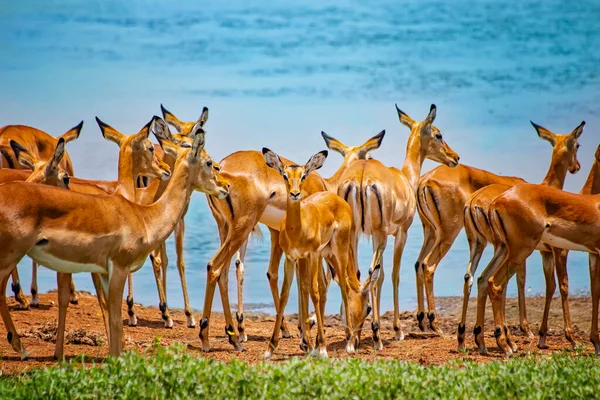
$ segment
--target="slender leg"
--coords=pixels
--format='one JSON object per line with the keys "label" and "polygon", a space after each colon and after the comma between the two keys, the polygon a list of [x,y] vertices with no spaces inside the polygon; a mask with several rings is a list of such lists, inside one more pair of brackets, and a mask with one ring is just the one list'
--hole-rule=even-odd
{"label": "slender leg", "polygon": [[[279,231],[269,228],[271,239],[271,245],[270,258],[267,276],[273,299],[275,305],[279,304],[278,274],[281,257],[283,252],[279,244]],[[281,323],[281,334],[283,338],[290,338],[291,336],[284,316],[284,320]]]}
{"label": "slender leg", "polygon": [[590,339],[595,349],[596,356],[600,356],[600,340],[598,332],[598,310],[600,298],[600,255],[590,253],[589,257],[592,303],[592,318],[590,335]]}
{"label": "slender leg", "polygon": [[64,344],[66,324],[66,317],[70,296],[70,284],[72,281],[72,274],[62,273],[57,273],[58,297],[59,312],[57,332],[54,357],[55,360],[59,360],[63,358],[64,354]]}
{"label": "slender leg", "polygon": [[563,312],[565,335],[566,339],[571,343],[573,349],[575,348],[576,344],[571,323],[570,312],[568,302],[568,285],[567,260],[568,252],[567,250],[557,249],[553,248],[554,259],[561,297]]}
{"label": "slender leg", "polygon": [[507,261],[502,264],[492,275],[488,280],[488,290],[493,312],[495,328],[494,333],[498,347],[504,352],[505,356],[511,356],[513,353],[508,341],[504,327],[505,323],[502,307],[503,303],[503,295],[505,292],[505,287],[509,278],[509,270],[511,261]]}
{"label": "slender leg", "polygon": [[7,340],[12,347],[20,356],[23,361],[29,357],[29,353],[26,351],[21,342],[13,322],[9,312],[6,297],[6,290],[11,271],[10,267],[3,270],[0,269],[0,290],[0,311],[7,333]]}
{"label": "slender leg", "polygon": [[246,240],[241,246],[235,263],[236,267],[237,290],[238,300],[238,309],[236,313],[236,319],[238,323],[238,331],[240,338],[242,342],[247,342],[247,335],[244,328],[243,299],[243,292],[244,270],[244,261],[246,253],[247,247],[248,242]]}
{"label": "slender leg", "polygon": [[121,310],[121,306],[125,282],[129,273],[129,268],[114,264],[112,269],[112,273],[109,279],[108,300],[110,331],[110,355],[116,357],[120,355],[123,349],[123,328]]}
{"label": "slender leg", "polygon": [[483,236],[478,234],[467,228],[467,222],[465,222],[465,227],[467,232],[467,236],[469,240],[470,252],[470,260],[464,277],[463,298],[463,303],[462,307],[461,320],[458,326],[457,333],[458,351],[465,351],[465,346],[466,319],[468,308],[468,303],[473,283],[473,279],[479,264],[481,257],[486,246],[487,242]]}
{"label": "slender leg", "polygon": [[24,295],[20,283],[18,272],[18,268],[16,266],[12,271],[11,276],[12,274],[12,281],[11,288],[14,294],[15,299],[19,304],[19,308],[24,310],[29,309],[30,305],[29,301],[27,299]]}
{"label": "slender leg", "polygon": [[284,265],[284,276],[281,294],[279,297],[279,303],[277,306],[277,315],[274,326],[273,334],[269,341],[267,349],[264,355],[264,359],[270,359],[272,356],[272,352],[277,348],[279,341],[279,332],[281,328],[281,325],[284,320],[284,312],[289,296],[290,289],[293,278],[294,268],[294,262],[286,258]]}
{"label": "slender leg", "polygon": [[547,252],[540,252],[542,259],[542,264],[544,273],[546,290],[544,311],[542,321],[539,330],[539,338],[537,347],[541,349],[547,349],[548,347],[545,342],[548,331],[548,319],[552,298],[556,290],[555,273],[555,269],[556,261],[552,263]]}
{"label": "slender leg", "polygon": [[105,327],[105,331],[108,342],[110,342],[110,334],[109,313],[107,301],[107,293],[104,292],[104,288],[102,282],[102,276],[99,274],[91,273],[92,279],[96,292],[104,323]]}
{"label": "slender leg", "polygon": [[[522,264],[522,267],[520,267],[516,270],[517,278],[518,298],[520,321],[520,329],[523,334],[529,338],[533,338],[534,336],[531,330],[527,319],[526,306],[526,297],[525,293],[526,281],[526,273],[525,264]],[[553,262],[552,258],[552,254],[550,251],[548,255],[550,262]]]}
{"label": "slender leg", "polygon": [[[177,256],[177,267],[181,282],[184,301],[184,310],[187,320],[187,328],[195,328],[196,322],[193,316],[192,309],[189,300],[186,278],[185,271],[184,253],[183,249],[185,232],[185,225],[183,217],[182,217],[176,226],[175,231],[175,244]],[[165,293],[165,299],[166,297],[166,286],[164,287]],[[166,255],[166,248],[164,252]]]}
{"label": "slender leg", "polygon": [[[380,275],[372,292],[372,303],[373,307],[372,322],[372,329],[374,348],[376,350],[383,350],[383,344],[379,335],[380,319],[381,290],[384,279],[384,269],[382,265],[382,256],[385,250],[387,239],[386,233],[375,233],[372,238],[373,246],[373,252],[372,261],[369,270],[370,274],[379,264],[380,270]],[[398,298],[397,288],[394,285],[394,299],[397,300]],[[397,308],[397,302],[394,305],[395,312]],[[346,309],[347,303],[344,304],[346,311]],[[342,278],[340,275],[340,285]],[[350,321],[346,323],[350,326]]]}
{"label": "slender leg", "polygon": [[173,322],[167,306],[165,288],[164,284],[165,280],[164,276],[166,273],[166,268],[163,268],[164,265],[169,265],[165,262],[164,258],[166,254],[164,243],[156,249],[150,256],[159,296],[159,308],[164,325],[165,328],[173,328]]}
{"label": "slender leg", "polygon": [[39,294],[38,290],[37,281],[37,263],[36,263],[32,261],[32,280],[30,290],[32,297],[30,305],[31,307],[38,308],[40,304]]}
{"label": "slender leg", "polygon": [[435,305],[434,290],[433,288],[434,274],[439,262],[449,250],[452,243],[442,242],[441,243],[438,248],[438,253],[433,253],[430,258],[425,260],[423,271],[426,294],[428,306],[428,312],[429,328],[441,336],[443,334],[437,322],[437,314]]}
{"label": "slender leg", "polygon": [[308,269],[308,264],[306,259],[301,259],[297,261],[297,277],[300,287],[300,291],[299,295],[300,299],[300,304],[303,317],[301,321],[302,329],[302,334],[301,349],[309,355],[313,352],[313,348],[310,329],[308,325],[308,319],[304,317],[309,315],[308,308],[308,299],[311,285],[310,276]]}
{"label": "slender leg", "polygon": [[425,314],[424,285],[423,272],[424,260],[429,257],[429,254],[434,251],[434,246],[436,243],[435,231],[429,224],[422,219],[422,221],[424,232],[424,241],[419,255],[414,267],[415,267],[417,296],[417,318],[419,327],[421,331],[425,331],[424,318]]}
{"label": "slender leg", "polygon": [[400,325],[399,314],[400,316],[399,307],[399,289],[400,277],[401,259],[406,242],[407,236],[406,231],[400,229],[395,238],[394,245],[394,251],[392,275],[392,280],[394,291],[394,317],[393,328],[395,332],[395,340],[404,340],[404,334]]}
{"label": "slender leg", "polygon": [[319,269],[323,270],[320,264],[320,257],[311,254],[307,264],[310,281],[310,295],[315,311],[317,322],[317,336],[313,355],[324,358],[328,357],[326,346],[326,342],[324,334],[324,324],[323,315],[321,311],[322,309],[319,287]]}
{"label": "slender leg", "polygon": [[128,293],[126,301],[128,312],[129,321],[128,319],[128,325],[132,327],[137,326],[137,318],[134,311],[133,287],[132,276],[129,272],[127,281],[128,283]]}
{"label": "slender leg", "polygon": [[78,304],[78,294],[77,294],[73,280],[71,280],[70,287],[70,298],[69,302],[72,304]]}

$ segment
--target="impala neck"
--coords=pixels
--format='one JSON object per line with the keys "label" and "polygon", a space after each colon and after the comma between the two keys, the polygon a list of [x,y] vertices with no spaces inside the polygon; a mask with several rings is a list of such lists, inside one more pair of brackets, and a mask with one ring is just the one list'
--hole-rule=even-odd
{"label": "impala neck", "polygon": [[339,181],[350,163],[344,158],[343,162],[341,165],[331,177],[327,178],[323,178],[324,181],[329,191],[336,192],[339,185]]}
{"label": "impala neck", "polygon": [[418,184],[420,177],[422,165],[425,159],[425,155],[421,148],[421,138],[419,132],[417,131],[409,137],[407,147],[405,160],[401,172],[408,180],[414,192],[417,191]]}
{"label": "impala neck", "polygon": [[580,192],[580,194],[596,194],[600,193],[600,162],[595,159],[587,179],[583,187]]}
{"label": "impala neck", "polygon": [[540,184],[556,188],[561,189],[563,188],[566,177],[567,169],[565,163],[555,159],[553,154],[552,160],[548,171],[544,179]]}
{"label": "impala neck", "polygon": [[135,182],[138,176],[134,176],[133,157],[132,155],[133,151],[131,146],[123,146],[120,151],[119,157],[117,185],[113,193],[120,195],[131,201],[135,201],[136,197]]}
{"label": "impala neck", "polygon": [[188,159],[180,158],[176,162],[173,170],[173,174],[165,191],[159,199],[159,200],[142,209],[141,217],[144,221],[147,228],[147,239],[150,243],[155,244],[164,241],[171,234],[182,215],[193,190],[190,179]]}
{"label": "impala neck", "polygon": [[285,225],[286,233],[289,238],[293,240],[299,238],[302,232],[301,209],[301,200],[292,200],[288,192],[287,198],[286,217],[286,221]]}

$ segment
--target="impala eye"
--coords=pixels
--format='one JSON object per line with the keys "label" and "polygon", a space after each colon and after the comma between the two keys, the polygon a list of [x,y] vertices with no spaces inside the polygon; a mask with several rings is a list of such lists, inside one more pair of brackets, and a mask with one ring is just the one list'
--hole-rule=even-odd
{"label": "impala eye", "polygon": [[213,164],[212,160],[210,160],[206,162],[207,167],[211,168]]}
{"label": "impala eye", "polygon": [[286,181],[287,182],[289,180],[287,175],[284,174],[283,177],[285,182]]}
{"label": "impala eye", "polygon": [[436,133],[436,137],[438,140],[442,140],[442,134],[438,133],[437,135]]}
{"label": "impala eye", "polygon": [[303,182],[306,178],[306,176],[304,173],[301,177],[301,181]]}

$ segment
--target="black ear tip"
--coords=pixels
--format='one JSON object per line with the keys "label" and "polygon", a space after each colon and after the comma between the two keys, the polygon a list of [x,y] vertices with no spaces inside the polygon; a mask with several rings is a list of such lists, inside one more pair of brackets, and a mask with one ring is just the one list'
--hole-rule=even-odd
{"label": "black ear tip", "polygon": [[402,112],[401,111],[398,106],[397,103],[395,103],[395,107],[398,112]]}
{"label": "black ear tip", "polygon": [[77,137],[78,137],[81,131],[84,124],[84,123],[83,119],[75,128],[77,131]]}
{"label": "black ear tip", "polygon": [[205,106],[204,108],[203,106],[202,113],[204,113],[208,112],[208,108]]}
{"label": "black ear tip", "polygon": [[382,130],[379,134],[376,135],[376,137],[381,139],[385,136],[386,132],[386,130]]}
{"label": "black ear tip", "polygon": [[582,121],[580,125],[583,126],[585,126],[586,122],[584,121]]}
{"label": "black ear tip", "polygon": [[101,129],[103,132],[104,130],[104,128],[108,126],[108,125],[101,120],[96,116],[95,118],[97,123]]}
{"label": "black ear tip", "polygon": [[328,155],[328,150],[323,150],[322,152],[321,150],[321,155],[322,153],[324,157],[327,157]]}
{"label": "black ear tip", "polygon": [[265,147],[263,147],[262,150],[263,155],[264,155],[269,152],[271,152],[271,150]]}
{"label": "black ear tip", "polygon": [[435,104],[431,104],[430,108],[430,112],[437,109],[436,105]]}
{"label": "black ear tip", "polygon": [[61,137],[61,138],[58,139],[58,141],[57,145],[61,144],[65,142],[65,139]]}

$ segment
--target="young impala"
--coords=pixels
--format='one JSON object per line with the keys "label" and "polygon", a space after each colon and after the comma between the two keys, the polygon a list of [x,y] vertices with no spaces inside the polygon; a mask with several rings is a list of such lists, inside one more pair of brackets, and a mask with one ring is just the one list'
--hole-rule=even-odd
{"label": "young impala", "polygon": [[[364,286],[360,287],[356,272],[358,268],[351,244],[355,228],[352,209],[342,198],[331,192],[318,192],[303,199],[301,189],[309,173],[320,168],[327,157],[327,151],[320,152],[312,156],[304,166],[292,164],[285,166],[279,156],[270,150],[263,148],[265,162],[282,176],[288,193],[286,211],[279,232],[279,243],[286,256],[285,261],[284,280],[273,333],[264,358],[270,358],[279,341],[279,331],[289,293],[294,264],[297,270],[301,311],[299,315],[308,316],[308,300],[309,292],[313,302],[317,320],[317,338],[314,353],[327,358],[327,353],[323,327],[323,305],[320,301],[325,301],[326,286],[319,282],[320,264],[319,260],[322,256],[334,270],[341,290],[345,314],[347,341],[346,351],[354,352],[356,332],[363,324],[368,312],[369,289],[372,281],[377,279],[379,269],[374,270]],[[310,338],[310,329],[305,318],[301,318],[302,330],[302,348],[312,355],[313,349]]]}
{"label": "young impala", "polygon": [[[473,193],[467,202],[464,212],[465,229],[470,248],[470,259],[465,276],[462,315],[457,332],[458,350],[464,350],[465,325],[468,302],[474,275],[485,247],[488,242],[495,244],[496,242],[487,219],[489,205],[493,199],[516,184],[526,183],[521,178],[514,178],[514,185],[491,184]],[[542,127],[531,122],[540,138],[550,142],[553,147],[551,162],[547,173],[541,184],[562,189],[567,171],[575,173],[579,170],[580,166],[576,156],[578,148],[571,146],[571,135],[557,135]],[[525,270],[518,270],[517,275],[518,292],[521,330],[528,336],[533,337],[526,316],[525,289]],[[540,248],[544,270],[554,271],[552,249]],[[484,310],[487,296],[477,297],[482,303],[479,309]],[[488,276],[489,271],[483,271],[482,276]],[[479,345],[480,349],[483,351],[484,345]],[[584,129],[582,124],[577,130]]]}

